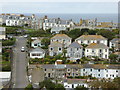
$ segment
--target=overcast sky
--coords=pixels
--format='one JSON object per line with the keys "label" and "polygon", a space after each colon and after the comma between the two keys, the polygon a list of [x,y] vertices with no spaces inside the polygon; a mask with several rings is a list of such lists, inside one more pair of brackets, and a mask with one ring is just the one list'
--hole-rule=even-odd
{"label": "overcast sky", "polygon": [[[29,3],[28,0],[26,0],[27,1],[23,2],[25,0],[20,0],[21,1],[17,2],[18,0],[11,0],[8,2],[5,0],[3,0],[0,6],[1,12],[4,13],[74,13],[72,14],[77,13],[117,13],[118,11],[118,3],[117,1],[119,0],[103,0],[100,2],[97,1],[99,0],[83,0],[85,1],[81,0],[82,1],[78,0],[69,0],[69,2],[66,1],[68,0],[60,0],[62,1],[58,0],[56,3],[55,0],[44,0],[44,3],[43,0],[29,0]],[[78,2],[79,1],[81,2]]]}

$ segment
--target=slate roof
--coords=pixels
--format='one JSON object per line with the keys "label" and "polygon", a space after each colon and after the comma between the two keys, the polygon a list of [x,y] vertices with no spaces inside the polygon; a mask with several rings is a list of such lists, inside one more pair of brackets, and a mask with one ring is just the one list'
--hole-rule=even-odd
{"label": "slate roof", "polygon": [[72,39],[70,37],[65,34],[57,34],[50,39]]}
{"label": "slate roof", "polygon": [[0,27],[0,35],[5,35],[5,27]]}
{"label": "slate roof", "polygon": [[100,35],[83,35],[79,37],[75,40],[80,40],[78,39],[83,40],[106,40],[108,39]]}
{"label": "slate roof", "polygon": [[82,45],[77,42],[73,42],[73,43],[68,46],[70,47],[79,48],[84,47]]}
{"label": "slate roof", "polygon": [[92,43],[85,48],[87,48],[99,49],[97,48],[106,49],[110,48],[102,43],[97,44],[99,43]]}
{"label": "slate roof", "polygon": [[113,39],[109,42],[115,43],[119,41],[120,41],[120,38],[115,38]]}
{"label": "slate roof", "polygon": [[32,49],[31,48],[30,53],[33,52],[45,52],[42,48],[38,47],[34,49]]}

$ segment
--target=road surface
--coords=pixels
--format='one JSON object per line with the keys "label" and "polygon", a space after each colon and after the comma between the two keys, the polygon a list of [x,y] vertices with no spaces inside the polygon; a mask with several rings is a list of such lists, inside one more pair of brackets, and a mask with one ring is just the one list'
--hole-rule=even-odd
{"label": "road surface", "polygon": [[16,46],[13,51],[13,69],[12,76],[13,80],[12,78],[13,82],[12,80],[13,84],[13,88],[24,88],[28,85],[28,81],[26,68],[28,63],[26,57],[27,56],[26,52],[21,52],[21,48],[24,47],[26,48],[26,38],[25,38],[21,36],[22,37],[16,37]]}

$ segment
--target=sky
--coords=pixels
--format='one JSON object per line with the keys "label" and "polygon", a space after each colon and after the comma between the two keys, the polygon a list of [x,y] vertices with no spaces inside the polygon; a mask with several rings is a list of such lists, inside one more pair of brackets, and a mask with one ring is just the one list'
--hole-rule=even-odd
{"label": "sky", "polygon": [[100,0],[102,1],[98,0],[69,0],[69,2],[66,0],[43,0],[45,1],[41,0],[28,0],[30,1],[26,0],[9,0],[9,2],[6,0],[2,0],[0,7],[0,12],[5,13],[66,13],[64,14],[69,13],[96,13],[100,14],[101,13],[106,13],[104,14],[109,13],[107,14],[112,13],[117,13],[118,11],[118,0]]}

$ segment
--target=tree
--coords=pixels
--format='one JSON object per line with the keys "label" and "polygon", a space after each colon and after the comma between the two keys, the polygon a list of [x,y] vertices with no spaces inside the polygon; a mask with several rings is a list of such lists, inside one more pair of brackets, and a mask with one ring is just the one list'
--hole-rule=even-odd
{"label": "tree", "polygon": [[74,29],[70,31],[66,34],[69,36],[74,40],[75,39],[81,35],[83,34],[81,33],[80,29]]}
{"label": "tree", "polygon": [[49,38],[45,38],[41,40],[42,45],[45,45],[46,50],[47,49],[49,44],[50,44],[50,39]]}
{"label": "tree", "polygon": [[27,90],[33,90],[33,88],[32,84],[28,84],[28,86],[24,89]]}
{"label": "tree", "polygon": [[109,57],[109,59],[113,62],[117,61],[118,57],[118,55],[114,54],[110,54]]}
{"label": "tree", "polygon": [[61,84],[56,84],[55,86],[55,90],[65,90],[64,86]]}
{"label": "tree", "polygon": [[100,30],[99,29],[98,34],[103,36],[104,37],[108,38],[108,40],[110,40],[114,38],[115,37],[115,33],[111,31],[107,30]]}
{"label": "tree", "polygon": [[77,59],[76,61],[79,65],[80,60],[81,59]]}

